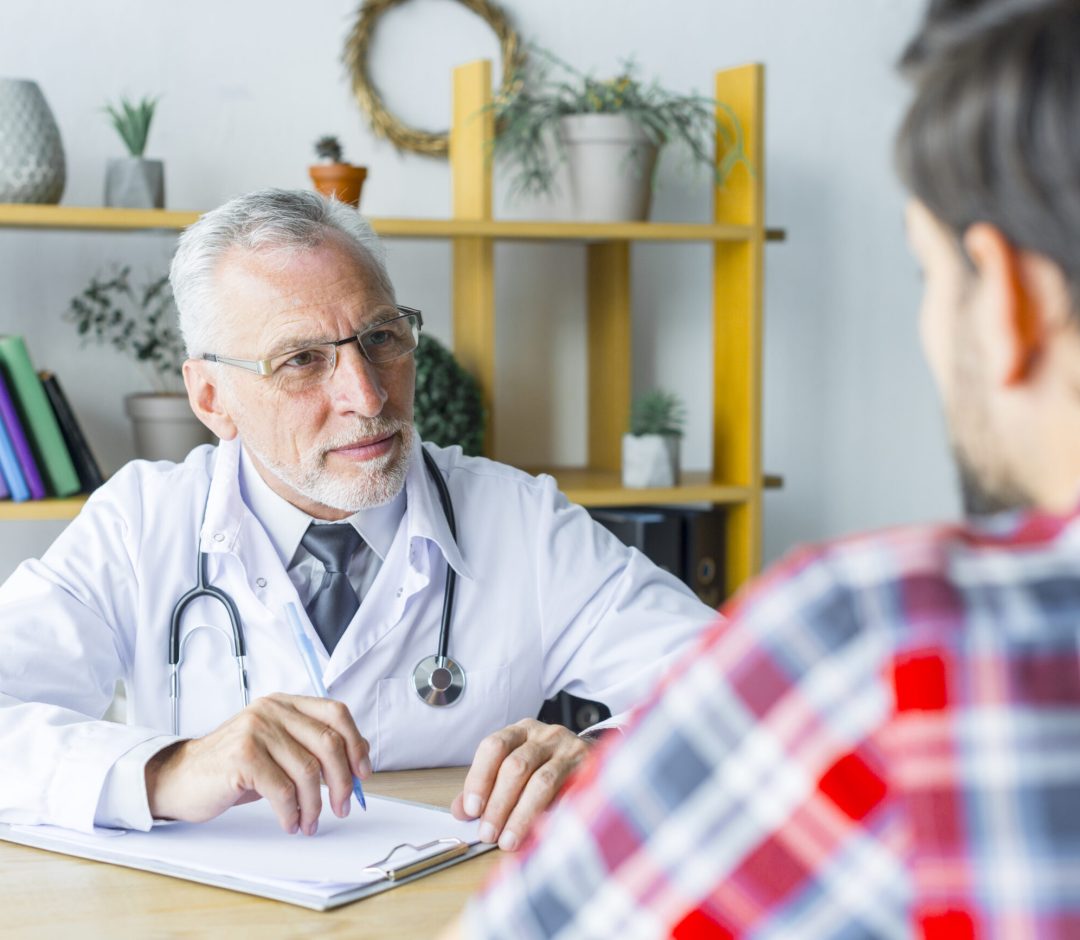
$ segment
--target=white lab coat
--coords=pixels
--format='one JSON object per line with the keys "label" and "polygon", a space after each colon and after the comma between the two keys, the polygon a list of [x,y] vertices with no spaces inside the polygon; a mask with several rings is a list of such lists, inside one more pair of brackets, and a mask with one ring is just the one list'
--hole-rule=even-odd
{"label": "white lab coat", "polygon": [[[132,461],[101,487],[41,559],[25,561],[0,589],[0,821],[92,826],[103,782],[114,763],[133,747],[171,730],[167,634],[174,603],[194,584],[198,549],[207,551],[210,582],[233,596],[245,629],[252,700],[275,691],[312,694],[282,609],[294,602],[321,657],[328,693],[348,704],[380,770],[469,764],[482,737],[523,717],[534,717],[543,701],[562,689],[607,703],[617,718],[639,702],[680,650],[715,617],[685,586],[622,544],[559,493],[552,478],[530,476],[504,465],[426,444],[446,478],[457,518],[458,543],[451,538],[434,486],[424,470],[417,445],[406,477],[406,514],[374,584],[330,657],[326,655],[268,535],[240,497],[237,442],[196,448],[182,464]],[[179,731],[185,737],[205,734],[240,709],[241,699],[225,613],[214,601],[198,600],[185,614]],[[433,708],[420,701],[413,686],[413,666],[436,650],[447,563],[459,574],[449,652],[466,670],[466,692],[453,707]],[[101,721],[119,678],[128,685],[128,725]]]}

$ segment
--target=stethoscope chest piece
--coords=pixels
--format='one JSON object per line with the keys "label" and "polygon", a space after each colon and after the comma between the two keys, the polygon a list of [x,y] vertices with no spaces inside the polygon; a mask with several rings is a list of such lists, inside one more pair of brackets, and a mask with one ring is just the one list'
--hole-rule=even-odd
{"label": "stethoscope chest piece", "polygon": [[428,705],[438,707],[451,705],[457,702],[465,688],[465,675],[463,669],[451,658],[432,655],[422,660],[414,669],[413,679],[418,696]]}

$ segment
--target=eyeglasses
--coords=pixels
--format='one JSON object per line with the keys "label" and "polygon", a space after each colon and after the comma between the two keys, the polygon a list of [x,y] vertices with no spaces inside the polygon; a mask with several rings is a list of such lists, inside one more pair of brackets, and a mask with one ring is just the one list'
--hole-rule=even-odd
{"label": "eyeglasses", "polygon": [[403,357],[416,349],[423,323],[421,311],[396,304],[396,309],[401,315],[376,323],[356,334],[337,341],[309,346],[281,353],[267,359],[248,360],[225,357],[213,354],[203,354],[202,360],[234,366],[271,378],[281,390],[293,392],[306,390],[327,381],[335,372],[338,347],[355,342],[366,359],[376,365],[382,365]]}

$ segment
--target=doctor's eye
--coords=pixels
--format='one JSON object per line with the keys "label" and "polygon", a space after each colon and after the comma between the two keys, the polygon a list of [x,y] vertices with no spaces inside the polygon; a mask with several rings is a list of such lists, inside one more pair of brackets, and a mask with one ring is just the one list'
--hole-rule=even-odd
{"label": "doctor's eye", "polygon": [[320,347],[314,347],[294,352],[278,366],[296,370],[315,370],[323,368],[332,360],[332,354],[328,349]]}

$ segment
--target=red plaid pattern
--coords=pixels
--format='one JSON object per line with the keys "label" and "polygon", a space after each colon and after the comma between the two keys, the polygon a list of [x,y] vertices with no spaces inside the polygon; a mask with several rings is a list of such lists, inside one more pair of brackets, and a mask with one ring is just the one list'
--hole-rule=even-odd
{"label": "red plaid pattern", "polygon": [[799,938],[922,937],[933,940],[991,937],[1080,937],[1080,519],[1030,515],[994,518],[970,527],[901,529],[799,552],[738,598],[722,622],[662,685],[623,739],[603,748],[541,825],[524,852],[503,865],[485,894],[466,911],[466,936],[525,939],[554,937]]}

